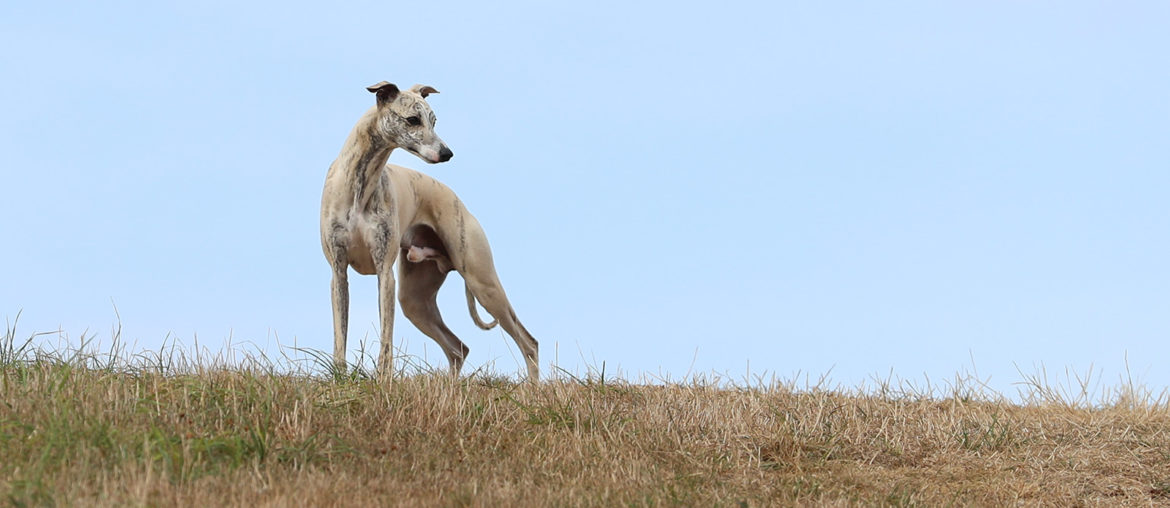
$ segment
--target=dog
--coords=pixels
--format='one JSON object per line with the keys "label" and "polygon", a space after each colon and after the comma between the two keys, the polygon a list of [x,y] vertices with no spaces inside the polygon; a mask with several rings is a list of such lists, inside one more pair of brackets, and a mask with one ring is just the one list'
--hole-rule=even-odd
{"label": "dog", "polygon": [[[439,92],[430,86],[417,85],[405,91],[385,81],[366,88],[377,97],[374,105],[358,121],[328,171],[322,196],[321,237],[323,251],[332,269],[331,290],[334,330],[334,365],[344,372],[349,308],[348,267],[362,275],[377,275],[380,319],[380,347],[375,374],[388,383],[392,373],[392,342],[396,283],[392,266],[398,261],[398,298],[404,315],[425,334],[437,342],[449,360],[451,373],[457,376],[470,349],[445,326],[436,303],[437,291],[452,269],[463,277],[469,310],[475,324],[486,331],[498,324],[515,340],[525,360],[529,381],[539,379],[538,343],[518,319],[498,279],[484,230],[449,187],[422,173],[386,163],[391,151],[399,147],[432,164],[448,161],[454,155],[434,131],[436,118],[425,98]],[[476,312],[476,299],[495,320],[485,324]]]}

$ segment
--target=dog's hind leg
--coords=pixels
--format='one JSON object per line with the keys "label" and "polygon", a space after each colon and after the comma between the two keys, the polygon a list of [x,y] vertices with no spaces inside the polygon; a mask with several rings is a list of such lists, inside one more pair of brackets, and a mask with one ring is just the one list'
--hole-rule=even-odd
{"label": "dog's hind leg", "polygon": [[468,353],[469,349],[443,322],[436,300],[437,294],[447,275],[445,271],[441,271],[434,261],[411,262],[403,258],[399,263],[399,301],[404,315],[421,331],[440,345],[448,359],[452,375],[458,375]]}
{"label": "dog's hind leg", "polygon": [[464,274],[467,287],[487,312],[495,318],[499,324],[514,340],[520,349],[525,360],[528,373],[528,380],[533,382],[539,380],[538,343],[519,321],[497,277],[494,269],[489,260],[487,265],[468,270]]}

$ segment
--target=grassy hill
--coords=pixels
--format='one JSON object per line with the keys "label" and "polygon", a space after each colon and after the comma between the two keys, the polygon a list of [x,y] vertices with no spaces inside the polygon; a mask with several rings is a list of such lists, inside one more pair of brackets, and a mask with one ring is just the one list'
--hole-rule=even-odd
{"label": "grassy hill", "polygon": [[745,387],[715,380],[638,384],[593,374],[579,378],[563,372],[534,386],[480,373],[458,379],[423,370],[398,376],[389,387],[376,383],[358,369],[344,375],[323,373],[311,351],[307,367],[289,370],[261,357],[232,362],[192,361],[181,353],[137,355],[34,351],[8,334],[0,344],[0,502],[12,505],[537,506],[1014,505],[1170,505],[1170,405],[1163,399],[1122,389],[1109,401],[1090,404],[1068,399],[1038,383],[1025,404],[1012,403],[958,383],[947,397],[881,387],[850,392],[777,383]]}

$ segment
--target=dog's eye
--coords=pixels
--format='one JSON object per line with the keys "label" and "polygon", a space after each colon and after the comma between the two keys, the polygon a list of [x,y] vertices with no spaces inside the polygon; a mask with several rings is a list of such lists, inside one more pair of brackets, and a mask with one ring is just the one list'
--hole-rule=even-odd
{"label": "dog's eye", "polygon": [[413,116],[406,118],[406,122],[411,126],[417,126],[421,125],[421,121],[420,117],[416,115],[417,116]]}

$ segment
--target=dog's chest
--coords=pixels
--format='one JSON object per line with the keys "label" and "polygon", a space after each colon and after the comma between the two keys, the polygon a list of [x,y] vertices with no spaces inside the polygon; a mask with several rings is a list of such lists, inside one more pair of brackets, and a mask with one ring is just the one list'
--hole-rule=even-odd
{"label": "dog's chest", "polygon": [[393,230],[385,215],[377,216],[366,216],[362,215],[352,220],[348,231],[347,252],[350,264],[359,274],[371,275],[376,273],[375,256],[386,256],[387,252],[387,246],[394,244],[393,239],[389,238]]}

